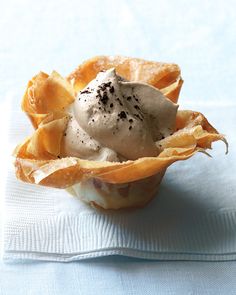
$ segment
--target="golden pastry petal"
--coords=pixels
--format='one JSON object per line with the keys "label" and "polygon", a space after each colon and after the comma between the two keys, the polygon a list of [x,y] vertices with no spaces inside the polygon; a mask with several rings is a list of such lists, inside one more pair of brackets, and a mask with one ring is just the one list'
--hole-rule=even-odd
{"label": "golden pastry petal", "polygon": [[63,136],[69,118],[67,114],[61,112],[57,112],[49,115],[42,121],[34,133],[31,138],[27,138],[22,144],[17,146],[14,152],[14,155],[21,158],[38,159],[55,159],[60,157],[62,136]]}
{"label": "golden pastry petal", "polygon": [[60,157],[60,149],[62,137],[68,121],[68,117],[66,115],[65,117],[54,120],[45,124],[40,125],[33,135],[27,146],[27,153],[31,154],[32,155],[36,158],[43,159],[54,158]]}
{"label": "golden pastry petal", "polygon": [[55,71],[53,71],[50,76],[42,72],[32,78],[28,83],[26,91],[23,97],[22,104],[22,109],[26,112],[32,123],[36,129],[43,120],[44,120],[48,113],[62,111],[70,104],[74,101],[75,97],[75,93],[73,88],[69,82],[61,76]]}
{"label": "golden pastry petal", "polygon": [[177,81],[166,87],[161,89],[161,92],[172,101],[175,103],[177,103],[181,88],[183,84],[183,81],[181,77],[177,79]]}
{"label": "golden pastry petal", "polygon": [[[183,81],[180,75],[181,73],[179,66],[175,64],[147,61],[142,59],[136,58],[132,58],[120,56],[98,56],[93,58],[86,61],[82,64],[73,72],[68,76],[68,80],[72,83],[76,92],[84,88],[89,82],[95,78],[99,71],[104,70],[111,68],[115,68],[118,74],[130,81],[137,81],[144,82],[153,86],[161,90],[165,91],[165,95],[174,102],[177,102],[179,94]],[[166,88],[170,87],[169,90]]]}

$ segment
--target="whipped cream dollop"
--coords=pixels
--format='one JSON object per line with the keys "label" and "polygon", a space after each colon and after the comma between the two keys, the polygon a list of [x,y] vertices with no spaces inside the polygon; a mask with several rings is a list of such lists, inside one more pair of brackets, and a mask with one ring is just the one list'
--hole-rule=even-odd
{"label": "whipped cream dollop", "polygon": [[90,160],[109,161],[135,160],[141,157],[150,156],[157,156],[160,151],[156,142],[172,134],[175,127],[176,114],[178,106],[165,97],[159,90],[145,83],[128,81],[117,75],[115,69],[111,69],[99,73],[96,78],[89,83],[78,95],[76,100],[67,110],[70,114],[70,118],[63,139],[62,147],[64,156],[73,156]]}

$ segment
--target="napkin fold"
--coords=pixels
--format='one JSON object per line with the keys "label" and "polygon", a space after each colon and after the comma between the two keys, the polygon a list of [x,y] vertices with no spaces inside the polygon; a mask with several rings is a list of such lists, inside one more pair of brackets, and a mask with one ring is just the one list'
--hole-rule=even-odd
{"label": "napkin fold", "polygon": [[[8,172],[6,177],[3,258],[7,260],[16,259],[30,259],[64,261],[70,261],[109,255],[123,255],[151,259],[178,260],[204,260],[208,261],[231,260],[236,259],[236,160],[235,153],[231,152],[225,157],[223,144],[215,143],[212,153],[212,159],[200,153],[189,160],[176,163],[168,169],[156,198],[146,207],[142,209],[113,211],[101,211],[94,209],[62,190],[26,184],[15,179],[13,164],[9,162],[7,166]],[[198,107],[217,128],[225,133],[230,145],[230,151],[236,147],[236,141],[233,132],[236,128],[236,124],[234,118],[236,106],[224,109],[217,107]],[[8,140],[11,146],[21,141],[23,137],[30,134],[29,124],[22,113],[12,107]],[[220,123],[218,119],[224,110],[227,115],[224,121]]]}

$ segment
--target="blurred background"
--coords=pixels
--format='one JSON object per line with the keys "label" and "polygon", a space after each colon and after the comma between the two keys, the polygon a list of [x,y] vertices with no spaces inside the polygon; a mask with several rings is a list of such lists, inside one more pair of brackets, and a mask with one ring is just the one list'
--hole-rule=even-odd
{"label": "blurred background", "polygon": [[182,75],[185,81],[180,101],[183,106],[192,101],[206,104],[223,103],[232,103],[233,88],[235,77],[236,60],[235,56],[236,44],[236,0],[217,1],[191,1],[125,0],[114,1],[108,0],[92,1],[64,0],[50,1],[46,0],[34,1],[29,0],[11,1],[0,1],[1,8],[0,29],[0,96],[2,101],[7,93],[14,91],[21,98],[28,80],[40,70],[50,72],[54,69],[63,75],[67,75],[79,64],[84,60],[96,55],[123,55],[143,58],[152,60],[178,63],[182,69]]}

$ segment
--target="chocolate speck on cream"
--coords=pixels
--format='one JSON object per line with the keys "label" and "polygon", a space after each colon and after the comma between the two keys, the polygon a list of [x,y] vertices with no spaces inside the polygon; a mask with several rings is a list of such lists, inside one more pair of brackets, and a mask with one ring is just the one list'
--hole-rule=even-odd
{"label": "chocolate speck on cream", "polygon": [[115,89],[114,91],[114,86],[111,86],[109,90],[111,92],[109,93],[114,93]]}
{"label": "chocolate speck on cream", "polygon": [[[73,119],[69,121],[66,131],[67,135],[63,140],[64,154],[68,156],[75,156],[87,159],[112,161],[133,160],[143,157],[153,156],[157,156],[160,151],[155,142],[162,138],[170,135],[173,131],[175,126],[176,114],[178,106],[165,97],[159,90],[145,83],[128,81],[117,75],[114,68],[98,73],[97,77],[88,84],[85,89],[79,93],[74,103],[69,107],[69,111]],[[76,139],[75,132],[76,128],[80,129],[79,138],[83,140],[83,145]],[[71,138],[76,142],[71,145]],[[80,99],[82,95],[84,99]]]}
{"label": "chocolate speck on cream", "polygon": [[126,113],[123,111],[122,111],[118,114],[119,118],[123,119],[127,118]]}
{"label": "chocolate speck on cream", "polygon": [[82,94],[88,94],[92,92],[87,89],[84,90],[79,93]]}

